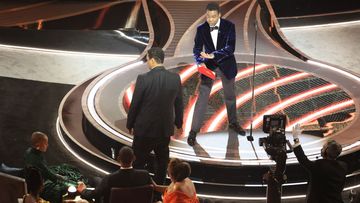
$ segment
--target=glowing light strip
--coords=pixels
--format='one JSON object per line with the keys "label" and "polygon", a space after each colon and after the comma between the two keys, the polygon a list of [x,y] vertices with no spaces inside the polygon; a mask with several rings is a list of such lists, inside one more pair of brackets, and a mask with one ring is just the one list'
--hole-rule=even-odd
{"label": "glowing light strip", "polygon": [[98,167],[94,165],[87,161],[79,155],[73,150],[71,148],[66,142],[63,137],[60,127],[59,120],[59,116],[56,121],[56,130],[59,138],[62,143],[67,150],[74,156],[79,160],[92,168],[98,171],[107,175],[111,173]]}
{"label": "glowing light strip", "polygon": [[[270,82],[258,87],[254,90],[254,94],[255,96],[270,89],[283,84],[309,76],[311,74],[302,72],[303,73],[297,73],[290,76],[287,76],[282,78],[275,81]],[[204,126],[210,126],[206,128],[205,127],[205,132],[216,131],[224,120],[227,114],[226,109],[224,104],[221,108],[221,110],[214,114],[214,116],[210,118],[206,125]],[[252,91],[247,91],[249,92],[237,96],[236,103],[237,108],[245,103],[250,100],[252,96]]]}
{"label": "glowing light strip", "polygon": [[179,74],[181,79],[181,81],[182,84],[187,80],[194,74],[197,72],[197,64],[191,64],[191,65],[185,68],[183,72],[182,70]]}
{"label": "glowing light strip", "polygon": [[329,65],[318,62],[317,61],[307,60],[308,63],[314,65],[329,69],[333,71],[337,72],[350,78],[355,81],[360,82],[360,78],[357,76],[340,69],[334,67]]}
{"label": "glowing light strip", "polygon": [[128,108],[129,107],[132,99],[133,93],[135,88],[135,84],[131,84],[130,86],[126,91],[126,95],[124,96],[126,96],[125,100],[126,98],[126,102],[125,106],[126,104]]}
{"label": "glowing light strip", "polygon": [[[213,195],[197,194],[198,197],[211,198],[216,199],[220,199],[237,200],[265,200],[268,198],[264,197],[250,197],[242,196],[244,197],[234,196],[227,196]],[[295,199],[304,198],[307,196],[305,195],[294,195],[290,196],[284,196],[280,198],[282,199]]]}
{"label": "glowing light strip", "polygon": [[289,124],[290,125],[286,127],[286,131],[288,131],[292,130],[293,126],[298,123],[305,123],[308,121],[310,121],[318,118],[322,116],[327,113],[339,110],[343,108],[345,108],[354,104],[354,101],[352,100],[348,100],[335,104],[333,104],[329,106],[318,111],[312,112],[299,119],[296,120]]}
{"label": "glowing light strip", "polygon": [[343,147],[344,152],[345,151],[350,149],[353,148],[360,146],[360,141],[358,141],[354,143],[345,147]]}
{"label": "glowing light strip", "polygon": [[360,184],[359,184],[357,185],[356,185],[344,188],[343,192],[344,191],[346,191],[351,190],[357,188],[359,188],[360,186]]}
{"label": "glowing light strip", "polygon": [[29,51],[33,51],[40,52],[48,54],[52,54],[75,55],[91,56],[100,57],[132,57],[136,58],[140,55],[121,54],[114,54],[96,53],[87,52],[73,51],[60,50],[52,49],[39,48],[20,46],[12,45],[0,44],[0,48],[16,49],[20,49]]}
{"label": "glowing light strip", "polygon": [[121,36],[127,39],[136,43],[141,44],[145,46],[149,45],[148,44],[148,43],[143,42],[136,39],[128,36],[124,33],[123,32],[118,30],[113,30],[116,32]]}
{"label": "glowing light strip", "polygon": [[360,20],[355,20],[357,21],[352,21],[336,23],[331,23],[315,25],[305,26],[301,26],[285,27],[281,28],[281,30],[285,30],[285,31],[289,30],[298,29],[305,29],[320,28],[329,27],[345,25],[351,25],[360,23]]}
{"label": "glowing light strip", "polygon": [[[321,93],[335,89],[337,86],[333,84],[329,84],[331,85],[326,85],[315,89],[300,93],[300,94],[293,96],[290,98],[286,99],[274,106],[271,106],[266,110],[261,113],[254,119],[253,123],[253,127],[255,128],[262,124],[263,118],[264,115],[268,115],[273,114],[279,111],[288,107],[289,106],[302,101],[302,100],[307,98],[316,94],[321,94]],[[247,123],[246,128],[249,129],[251,124],[251,123]]]}
{"label": "glowing light strip", "polygon": [[106,124],[99,116],[96,111],[94,101],[95,103],[95,96],[99,88],[105,84],[108,80],[116,75],[135,67],[140,65],[144,63],[142,61],[138,61],[138,62],[131,64],[116,70],[105,76],[99,81],[95,84],[89,93],[87,100],[87,107],[91,116],[92,116],[95,121],[105,129],[111,133],[124,140],[128,142],[132,143],[132,139],[128,137],[121,134]]}

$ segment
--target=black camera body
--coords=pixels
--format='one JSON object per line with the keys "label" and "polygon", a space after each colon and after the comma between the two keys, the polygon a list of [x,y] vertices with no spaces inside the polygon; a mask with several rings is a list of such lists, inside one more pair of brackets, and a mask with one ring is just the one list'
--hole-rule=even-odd
{"label": "black camera body", "polygon": [[279,115],[264,115],[263,120],[263,132],[266,133],[273,133],[270,131],[281,131],[285,132],[286,122],[286,115],[282,115],[283,114]]}
{"label": "black camera body", "polygon": [[263,132],[265,133],[269,133],[269,136],[268,136],[264,138],[259,138],[259,145],[264,147],[265,150],[272,160],[275,160],[278,154],[281,153],[286,152],[286,145],[288,141],[287,142],[285,134],[286,120],[286,115],[265,115],[263,119]]}

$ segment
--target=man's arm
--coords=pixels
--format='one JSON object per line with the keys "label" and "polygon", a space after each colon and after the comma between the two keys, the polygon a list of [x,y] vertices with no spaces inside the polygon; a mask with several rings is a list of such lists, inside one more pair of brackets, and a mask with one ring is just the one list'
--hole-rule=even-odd
{"label": "man's arm", "polygon": [[143,94],[144,87],[143,83],[143,79],[141,75],[140,74],[137,78],[135,86],[135,88],[130,106],[129,113],[128,111],[127,125],[127,129],[132,130],[134,126],[137,115],[141,107],[142,98]]}
{"label": "man's arm", "polygon": [[25,158],[25,163],[26,167],[34,167],[38,169],[44,179],[45,180],[49,180],[53,182],[56,182],[61,179],[53,172],[49,169],[45,160],[42,156],[30,156],[27,158]]}
{"label": "man's arm", "polygon": [[314,168],[315,164],[315,163],[309,160],[305,154],[300,144],[294,147],[294,153],[297,159],[301,165],[310,171]]}
{"label": "man's arm", "polygon": [[231,25],[227,34],[225,37],[226,37],[226,42],[225,47],[219,50],[217,50],[211,53],[212,54],[214,55],[214,60],[218,63],[222,60],[230,56],[232,56],[235,50],[236,38],[235,25],[231,23],[230,25]]}
{"label": "man's arm", "polygon": [[204,63],[207,59],[201,57],[201,52],[203,51],[204,41],[203,43],[203,38],[201,32],[200,25],[197,29],[196,35],[194,41],[193,53],[195,60],[197,63],[198,64]]}
{"label": "man's arm", "polygon": [[40,163],[38,167],[41,172],[41,173],[44,177],[44,179],[47,179],[52,181],[53,182],[57,182],[59,180],[65,180],[59,176],[51,171],[48,167],[48,166],[43,163]]}
{"label": "man's arm", "polygon": [[183,121],[183,96],[181,82],[179,75],[178,78],[178,82],[179,90],[176,98],[175,101],[174,105],[175,109],[175,124],[178,129],[180,129],[182,127]]}
{"label": "man's arm", "polygon": [[81,198],[89,200],[96,199],[104,196],[105,192],[106,191],[108,186],[108,182],[109,176],[105,176],[107,177],[104,177],[98,186],[93,190],[86,189],[86,187],[82,187],[79,191],[79,185],[78,188],[79,193],[80,191],[81,197]]}

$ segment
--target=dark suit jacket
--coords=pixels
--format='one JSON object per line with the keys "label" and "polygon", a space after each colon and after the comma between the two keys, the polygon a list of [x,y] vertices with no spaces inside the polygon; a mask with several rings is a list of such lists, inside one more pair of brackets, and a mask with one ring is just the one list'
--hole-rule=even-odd
{"label": "dark suit jacket", "polygon": [[[235,77],[237,73],[237,67],[235,58],[233,54],[235,50],[236,36],[235,29],[235,25],[231,22],[224,19],[220,19],[220,23],[218,36],[216,50],[211,37],[209,24],[206,22],[198,26],[195,38],[195,42],[193,52],[195,59],[198,64],[203,63],[210,69],[214,69],[218,66],[220,69],[229,80]],[[200,57],[200,53],[204,50],[206,53],[210,53],[214,54],[215,58],[213,59],[204,59]]]}
{"label": "dark suit jacket", "polygon": [[310,179],[308,189],[307,199],[307,203],[343,203],[341,193],[344,187],[347,170],[347,164],[341,161],[335,160],[320,159],[315,161],[310,161],[306,156],[301,146],[294,147],[294,152],[299,162],[302,166],[306,168],[310,175]]}
{"label": "dark suit jacket", "polygon": [[90,200],[95,198],[97,199],[103,197],[104,199],[104,203],[108,203],[109,201],[111,188],[116,187],[132,187],[141,186],[145,185],[152,184],[152,181],[150,176],[146,170],[128,169],[121,169],[103,178],[99,185],[94,189],[96,190],[84,190],[81,194],[82,198]]}
{"label": "dark suit jacket", "polygon": [[134,128],[134,135],[144,137],[168,137],[174,134],[174,123],[178,128],[182,128],[183,116],[183,111],[182,90],[180,77],[178,74],[167,71],[164,67],[160,66],[154,68],[146,73],[138,76],[132,100],[128,114],[127,125],[128,130]]}

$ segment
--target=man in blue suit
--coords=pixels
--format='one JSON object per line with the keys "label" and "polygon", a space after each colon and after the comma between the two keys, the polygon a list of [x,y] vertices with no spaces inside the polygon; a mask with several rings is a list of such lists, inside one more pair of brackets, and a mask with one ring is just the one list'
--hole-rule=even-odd
{"label": "man in blue suit", "polygon": [[[225,19],[221,19],[221,15],[219,5],[215,3],[209,3],[206,8],[206,22],[198,26],[195,38],[195,44],[193,50],[194,57],[198,65],[205,65],[207,68],[212,70],[221,78],[224,92],[224,98],[227,110],[229,125],[229,127],[239,134],[245,137],[245,132],[238,123],[237,119],[236,110],[235,81],[235,77],[237,73],[237,66],[235,58],[233,54],[235,50],[236,37],[235,32],[235,25],[231,22]],[[213,83],[213,80],[202,74],[199,89],[199,94],[197,102],[195,106],[191,129],[187,140],[189,145],[192,146],[196,143],[196,134],[199,132],[202,125],[207,108],[207,104]]]}

